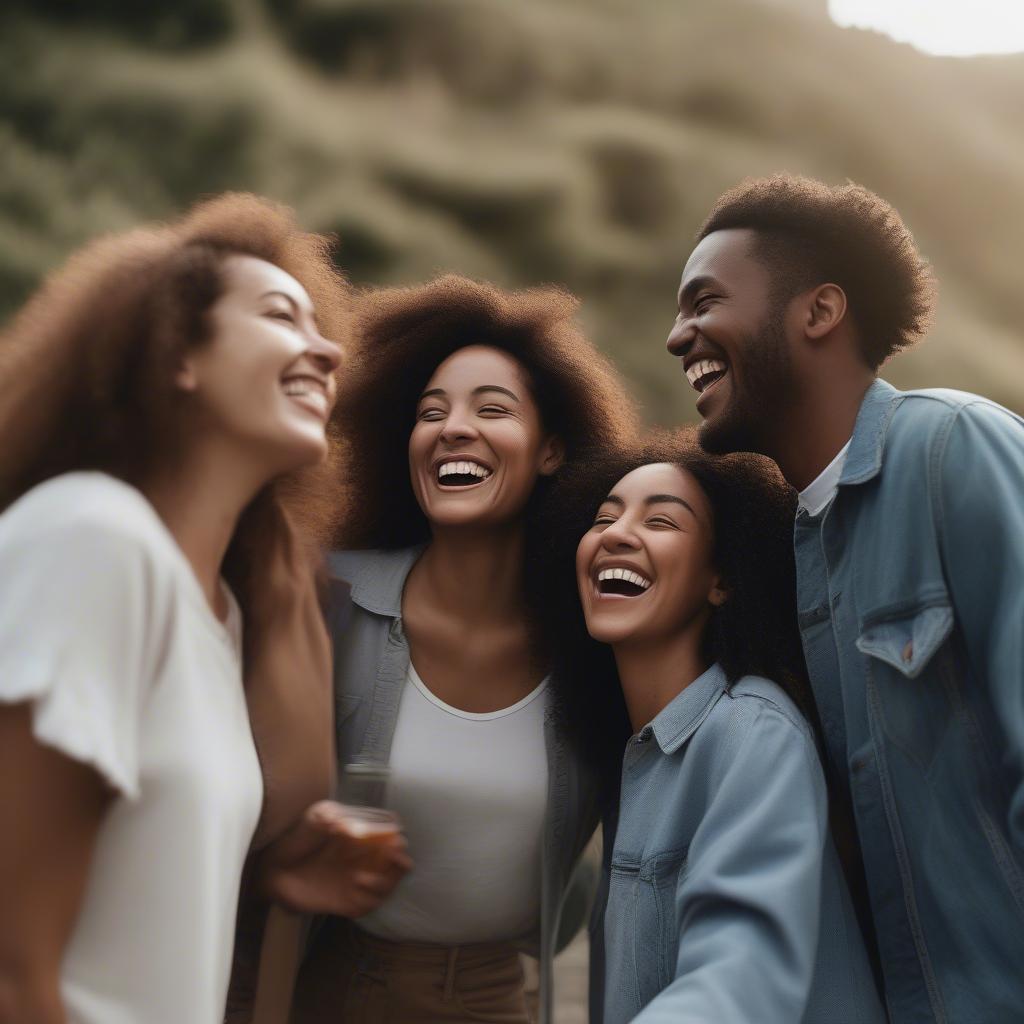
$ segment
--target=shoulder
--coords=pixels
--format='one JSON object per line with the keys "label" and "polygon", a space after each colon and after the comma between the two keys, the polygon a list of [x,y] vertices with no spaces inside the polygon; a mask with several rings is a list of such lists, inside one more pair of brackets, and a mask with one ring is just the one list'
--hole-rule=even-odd
{"label": "shoulder", "polygon": [[26,492],[0,516],[0,549],[24,543],[43,548],[72,548],[83,551],[93,547],[101,548],[105,556],[114,558],[113,568],[125,561],[148,555],[165,555],[172,543],[170,538],[151,505],[140,492],[125,482],[100,472],[73,472],[51,478]]}
{"label": "shoulder", "polygon": [[764,677],[748,675],[736,681],[718,700],[695,739],[702,741],[700,745],[712,748],[714,758],[725,766],[735,759],[762,760],[768,765],[781,756],[818,759],[813,734],[807,721],[780,685]]}
{"label": "shoulder", "polygon": [[922,389],[897,393],[893,414],[886,438],[887,458],[892,453],[942,449],[953,432],[958,429],[972,430],[983,432],[1018,434],[1024,426],[1024,419],[997,403],[978,395],[949,389]]}

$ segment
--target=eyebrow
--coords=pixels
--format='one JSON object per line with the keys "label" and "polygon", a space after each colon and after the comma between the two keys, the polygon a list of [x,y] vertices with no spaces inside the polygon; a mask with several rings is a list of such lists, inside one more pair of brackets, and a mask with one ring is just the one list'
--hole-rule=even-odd
{"label": "eyebrow", "polygon": [[677,303],[680,309],[685,305],[689,305],[695,296],[701,289],[711,286],[720,287],[720,283],[711,275],[705,274],[693,278],[682,287],[677,298]]}
{"label": "eyebrow", "polygon": [[[649,507],[656,504],[665,503],[673,503],[678,504],[684,507],[696,518],[698,518],[697,514],[691,505],[683,499],[675,495],[669,494],[655,494],[647,496],[644,500],[644,504]],[[606,496],[601,504],[606,504],[610,503],[623,508],[625,507],[626,503],[623,498],[613,493]]]}
{"label": "eyebrow", "polygon": [[[472,393],[474,396],[482,393],[491,391],[498,392],[507,396],[516,402],[520,401],[519,397],[510,390],[498,385],[483,385],[473,389]],[[419,400],[421,401],[429,397],[440,396],[444,397],[448,394],[443,388],[433,388],[422,393]]]}

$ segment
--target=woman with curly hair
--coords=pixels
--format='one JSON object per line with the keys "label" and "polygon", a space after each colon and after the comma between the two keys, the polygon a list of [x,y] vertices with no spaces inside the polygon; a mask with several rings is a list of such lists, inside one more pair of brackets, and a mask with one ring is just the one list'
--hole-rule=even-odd
{"label": "woman with curly hair", "polygon": [[[291,871],[301,866],[304,878],[338,854],[329,804],[301,817],[332,786],[329,644],[319,613],[308,546],[331,526],[337,442],[327,428],[350,310],[346,286],[332,268],[326,239],[299,231],[289,212],[252,196],[228,195],[201,205],[179,222],[103,239],[79,252],[39,290],[0,338],[0,428],[6,449],[0,473],[0,1007],[1,1020],[215,1024],[222,1019],[242,867],[259,821],[258,847],[276,839],[263,879],[268,892],[302,903]],[[333,871],[342,896],[359,889],[354,873]]]}
{"label": "woman with curly hair", "polygon": [[563,713],[607,778],[616,765],[619,796],[606,807],[604,869],[591,943],[591,1014],[605,1024],[705,1021],[762,1024],[847,1020],[867,1024],[885,1021],[853,907],[828,830],[827,793],[812,731],[801,710],[809,705],[795,612],[791,534],[795,497],[770,461],[757,456],[711,457],[689,436],[652,442],[639,451],[591,461],[563,480],[551,503],[551,537],[580,536],[574,574],[566,556],[552,550],[549,591],[553,607],[573,574],[579,597],[574,622],[565,622],[554,678],[561,689]]}
{"label": "woman with curly hair", "polygon": [[415,869],[380,908],[357,923],[333,918],[319,930],[299,981],[295,1021],[527,1022],[520,949],[540,956],[541,1020],[550,1020],[551,960],[558,941],[561,906],[575,861],[596,825],[596,787],[550,717],[550,654],[558,642],[539,613],[542,541],[534,528],[548,488],[587,448],[621,444],[634,431],[632,404],[616,374],[573,325],[576,302],[553,289],[513,293],[450,275],[422,287],[369,293],[358,321],[363,345],[339,414],[345,425],[349,498],[331,569],[344,597],[333,605],[339,760],[382,762],[390,767],[390,802],[403,824]]}

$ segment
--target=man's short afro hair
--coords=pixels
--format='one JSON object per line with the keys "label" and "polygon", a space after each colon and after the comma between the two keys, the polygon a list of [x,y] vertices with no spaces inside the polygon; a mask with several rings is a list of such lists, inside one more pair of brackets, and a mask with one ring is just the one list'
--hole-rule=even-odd
{"label": "man's short afro hair", "polygon": [[773,278],[773,301],[785,302],[809,287],[828,282],[841,286],[847,296],[849,313],[857,330],[865,360],[873,370],[894,354],[916,343],[931,326],[936,294],[935,277],[896,210],[878,195],[852,181],[835,187],[801,175],[781,174],[746,180],[720,196],[698,233],[698,241],[715,231],[738,228],[754,230],[757,240],[755,254],[768,268]]}

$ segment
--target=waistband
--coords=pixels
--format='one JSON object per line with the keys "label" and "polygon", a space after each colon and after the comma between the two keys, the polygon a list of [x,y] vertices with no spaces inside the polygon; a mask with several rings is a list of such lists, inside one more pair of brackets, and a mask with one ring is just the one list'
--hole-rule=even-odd
{"label": "waistband", "polygon": [[369,955],[391,964],[426,968],[437,967],[448,970],[456,960],[461,968],[475,966],[506,958],[518,958],[518,947],[512,942],[471,943],[451,946],[428,943],[396,941],[381,938],[370,934],[350,922],[346,922],[342,929],[341,941],[351,944],[363,955]]}

